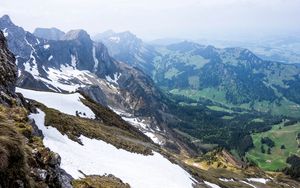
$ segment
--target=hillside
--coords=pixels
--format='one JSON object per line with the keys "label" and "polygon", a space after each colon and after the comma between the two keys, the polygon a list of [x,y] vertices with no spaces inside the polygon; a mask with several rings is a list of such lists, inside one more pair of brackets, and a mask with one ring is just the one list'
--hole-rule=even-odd
{"label": "hillside", "polygon": [[[110,40],[119,43],[127,42],[120,51],[133,57],[126,62],[118,61],[111,57],[105,44],[92,41],[88,33],[82,29],[69,31],[59,38],[49,39],[52,29],[42,29],[45,36],[36,36],[15,25],[7,15],[0,18],[0,27],[5,33],[1,41],[1,66],[3,70],[1,93],[1,114],[3,127],[0,157],[7,161],[0,169],[2,187],[9,187],[16,184],[28,187],[97,187],[101,185],[116,187],[231,187],[278,187],[293,186],[298,183],[281,173],[268,173],[253,165],[263,166],[248,157],[253,151],[257,151],[259,136],[273,131],[275,124],[298,121],[290,117],[284,117],[245,107],[239,104],[253,99],[269,101],[273,90],[256,78],[257,74],[245,71],[250,77],[235,73],[247,69],[259,70],[264,62],[249,51],[242,49],[218,49],[187,42],[163,47],[157,47],[146,45],[129,32],[119,34],[117,38],[111,38],[115,33],[106,33]],[[232,94],[226,103],[203,97],[196,98],[168,92],[173,83],[165,80],[175,81],[177,90],[192,89],[201,90],[202,85],[220,87]],[[183,75],[190,76],[197,72],[207,76],[205,83],[186,85]],[[184,72],[177,75],[176,70],[158,82],[158,71],[164,74],[170,64]],[[287,151],[294,150],[295,144],[286,142]],[[150,58],[144,64],[152,66],[144,67],[141,60],[145,56]],[[224,87],[225,83],[237,88],[237,91]],[[263,92],[271,92],[261,95],[255,86],[260,87]],[[220,74],[205,73],[203,72],[219,70]],[[16,57],[9,52],[7,48],[14,52]],[[218,81],[208,82],[215,77]],[[282,156],[281,161],[290,155]],[[11,161],[10,157],[19,158]],[[200,54],[190,56],[196,52]],[[220,75],[226,76],[224,80]],[[16,172],[15,168],[22,170]],[[294,172],[292,168],[288,173]],[[156,79],[156,84],[151,78]],[[203,70],[207,66],[211,68]]]}
{"label": "hillside", "polygon": [[[299,117],[300,108],[298,96],[299,88],[298,84],[300,79],[299,76],[300,70],[297,65],[264,60],[260,58],[250,51],[242,48],[227,48],[221,49],[208,45],[208,46],[186,41],[164,46],[152,46],[145,43],[132,34],[130,35],[134,40],[140,42],[128,44],[129,39],[122,37],[122,33],[116,33],[110,32],[110,35],[102,35],[101,40],[108,46],[108,50],[112,52],[112,56],[118,60],[125,62],[139,62],[138,67],[154,79],[157,85],[168,92],[178,95],[183,95],[195,100],[207,99],[231,107],[237,107],[270,113],[274,115],[282,115],[294,117]],[[150,69],[140,66],[146,62],[155,68]],[[114,37],[118,37],[123,40],[117,42],[109,39]],[[134,56],[137,60],[132,61],[128,56]],[[146,45],[148,50],[144,50]]]}

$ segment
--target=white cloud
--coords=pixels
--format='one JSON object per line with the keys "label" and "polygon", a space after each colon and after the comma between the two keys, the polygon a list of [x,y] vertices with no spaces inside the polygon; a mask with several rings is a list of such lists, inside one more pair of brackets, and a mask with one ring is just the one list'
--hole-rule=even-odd
{"label": "white cloud", "polygon": [[113,29],[118,31],[129,30],[144,38],[167,37],[172,37],[195,38],[203,36],[207,36],[214,37],[228,35],[252,35],[263,34],[267,35],[274,34],[285,34],[300,31],[300,24],[298,23],[300,19],[300,0],[195,0],[133,0],[28,0],[24,1],[14,0],[0,0],[0,14],[6,13],[10,15],[16,23],[31,31],[36,27],[49,27],[56,26],[66,31],[73,28],[82,28],[87,30],[92,33],[101,32],[108,29]]}

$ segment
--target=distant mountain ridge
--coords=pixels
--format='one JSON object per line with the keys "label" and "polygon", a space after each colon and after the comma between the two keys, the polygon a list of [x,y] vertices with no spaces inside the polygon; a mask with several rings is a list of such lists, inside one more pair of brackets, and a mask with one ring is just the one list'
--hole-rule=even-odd
{"label": "distant mountain ridge", "polygon": [[[288,115],[297,116],[300,111],[300,101],[299,96],[300,88],[298,84],[300,80],[300,68],[296,65],[288,65],[283,63],[263,60],[247,49],[239,48],[227,48],[221,49],[192,42],[186,41],[181,42],[164,46],[152,46],[145,43],[138,38],[125,40],[126,38],[117,42],[109,39],[116,37],[120,37],[121,34],[110,32],[110,34],[101,39],[112,53],[112,56],[118,60],[125,62],[133,62],[131,57],[135,57],[136,66],[152,77],[158,85],[174,94],[183,95],[196,99],[204,98],[224,104],[232,106],[242,106],[249,109],[253,109],[279,115]],[[137,43],[129,43],[133,41],[140,41]],[[150,50],[144,50],[145,45]]]}
{"label": "distant mountain ridge", "polygon": [[97,41],[103,42],[108,49],[110,54],[116,59],[138,68],[142,70],[149,75],[155,68],[152,61],[158,54],[151,45],[146,44],[139,38],[135,35],[128,31],[123,32],[119,33],[116,33],[111,30],[108,31],[97,35],[93,39]]}
{"label": "distant mountain ridge", "polygon": [[41,38],[49,40],[62,40],[63,36],[64,38],[65,33],[62,31],[54,27],[52,28],[36,28],[33,33],[35,36]]}
{"label": "distant mountain ridge", "polygon": [[[130,120],[137,118],[140,120],[134,124],[139,127],[142,131],[158,135],[163,141],[169,133],[162,131],[166,128],[162,123],[160,114],[166,107],[162,101],[163,95],[150,78],[140,70],[111,58],[105,45],[102,43],[92,41],[88,33],[83,30],[73,30],[66,33],[61,40],[48,40],[37,37],[14,24],[8,16],[3,16],[0,20],[0,29],[5,31],[8,42],[9,49],[16,55],[16,63],[18,67],[18,78],[17,85],[23,88],[47,91],[64,92],[72,92],[80,90],[101,104],[105,104],[108,107],[117,111],[120,115],[124,116]],[[140,121],[147,122],[147,126],[140,126]]]}

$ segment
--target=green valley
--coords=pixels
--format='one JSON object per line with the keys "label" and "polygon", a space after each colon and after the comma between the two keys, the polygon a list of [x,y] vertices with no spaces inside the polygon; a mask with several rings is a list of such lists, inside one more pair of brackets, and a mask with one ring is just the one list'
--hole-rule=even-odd
{"label": "green valley", "polygon": [[[265,170],[272,171],[281,170],[287,166],[286,161],[289,156],[293,154],[300,155],[300,151],[299,146],[300,144],[297,138],[300,133],[300,123],[288,126],[284,126],[284,123],[275,125],[271,130],[265,132],[252,134],[253,142],[255,147],[249,151],[246,155],[247,158],[255,163],[260,167]],[[261,140],[263,137],[267,137],[274,141],[275,145],[271,150],[271,154],[266,153],[262,153],[261,149],[262,145]],[[267,145],[262,146],[267,150]],[[284,150],[282,147],[284,144]]]}

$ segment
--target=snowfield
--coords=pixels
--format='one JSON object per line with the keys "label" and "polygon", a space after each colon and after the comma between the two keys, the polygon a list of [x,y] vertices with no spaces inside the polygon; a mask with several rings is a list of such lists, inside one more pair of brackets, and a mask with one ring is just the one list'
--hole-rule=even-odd
{"label": "snowfield", "polygon": [[83,117],[94,119],[95,118],[95,114],[86,106],[80,101],[80,98],[85,98],[78,93],[68,94],[57,93],[51,92],[37,91],[20,88],[16,88],[16,92],[19,92],[23,94],[25,98],[28,98],[34,100],[43,104],[50,108],[52,108],[60,111],[63,113],[76,116],[76,111],[81,112],[80,116]]}
{"label": "snowfield", "polygon": [[[119,109],[116,109],[110,106],[108,107],[115,112],[117,114],[125,121],[133,126],[137,128],[147,136],[155,143],[161,145],[164,143],[164,142],[157,137],[154,130],[151,129],[150,126],[145,123],[144,120],[140,120],[140,119],[136,117],[131,117],[134,115],[125,112]],[[156,127],[156,130],[159,131],[160,131],[158,127]]]}
{"label": "snowfield", "polygon": [[84,145],[81,145],[69,139],[66,135],[62,135],[58,130],[52,127],[45,127],[44,123],[45,113],[38,109],[38,114],[32,114],[28,117],[35,120],[38,127],[44,134],[44,145],[61,156],[61,166],[64,170],[75,178],[84,177],[78,170],[79,170],[88,175],[96,174],[101,175],[106,174],[112,174],[123,180],[125,182],[130,184],[134,188],[187,188],[192,187],[193,182],[191,177],[187,172],[177,165],[173,164],[161,155],[155,152],[153,156],[146,156],[139,154],[131,153],[124,150],[115,148],[115,147],[100,140],[91,139],[83,136],[79,137]]}

